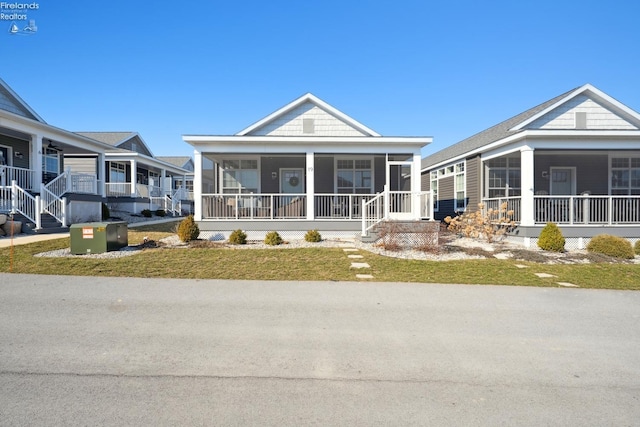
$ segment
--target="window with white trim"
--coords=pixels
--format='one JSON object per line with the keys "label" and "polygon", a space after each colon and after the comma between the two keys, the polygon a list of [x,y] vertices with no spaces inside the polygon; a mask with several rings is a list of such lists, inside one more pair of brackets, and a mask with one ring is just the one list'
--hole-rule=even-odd
{"label": "window with white trim", "polygon": [[237,159],[233,160],[229,159],[222,162],[222,187],[223,193],[257,193],[259,185],[258,168],[258,161],[253,159]]}
{"label": "window with white trim", "polygon": [[432,194],[433,198],[434,207],[434,211],[438,211],[439,209],[438,192],[438,173],[437,171],[434,171],[430,172],[430,190]]}
{"label": "window with white trim", "polygon": [[59,172],[60,168],[60,154],[58,150],[51,148],[43,147],[42,168],[43,173],[52,175],[57,176]]}
{"label": "window with white trim", "polygon": [[121,163],[114,162],[110,162],[109,175],[109,183],[126,183],[126,168],[125,164]]}
{"label": "window with white trim", "polygon": [[640,158],[628,157],[615,157],[611,159],[611,195],[640,195]]}
{"label": "window with white trim", "polygon": [[466,207],[465,177],[465,167],[464,162],[458,163],[454,166],[454,171],[455,175],[454,179],[455,205],[455,210],[457,211],[464,210]]}
{"label": "window with white trim", "polygon": [[369,159],[338,159],[336,164],[337,174],[337,193],[346,194],[372,194],[372,161]]}
{"label": "window with white trim", "polygon": [[487,196],[490,198],[495,198],[509,196],[521,196],[521,166],[520,157],[500,157],[487,161]]}

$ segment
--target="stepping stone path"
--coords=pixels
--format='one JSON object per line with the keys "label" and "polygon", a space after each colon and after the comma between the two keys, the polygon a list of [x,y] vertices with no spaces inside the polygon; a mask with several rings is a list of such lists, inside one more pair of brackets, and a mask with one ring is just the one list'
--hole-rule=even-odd
{"label": "stepping stone path", "polygon": [[[358,252],[358,249],[354,247],[349,247],[342,250],[349,255],[346,256],[350,259],[360,259],[365,258],[361,255],[357,254],[353,254],[353,252]],[[370,265],[368,263],[360,262],[352,262],[350,268],[355,269],[363,269],[370,268]],[[356,279],[373,279],[373,276],[370,274],[356,274]]]}
{"label": "stepping stone path", "polygon": [[549,278],[558,277],[556,276],[551,274],[545,273],[535,273],[535,275],[541,278]]}

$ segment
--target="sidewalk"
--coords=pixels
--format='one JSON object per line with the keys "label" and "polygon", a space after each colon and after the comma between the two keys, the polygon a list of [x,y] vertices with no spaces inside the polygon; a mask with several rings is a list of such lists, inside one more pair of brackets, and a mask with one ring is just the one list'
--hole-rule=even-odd
{"label": "sidewalk", "polygon": [[[10,247],[12,245],[20,245],[62,238],[69,238],[69,231],[61,233],[43,234],[21,234],[13,236],[13,239],[8,236],[4,236],[0,237],[0,248]],[[181,220],[182,218],[166,218],[147,221],[142,221],[134,223],[128,224],[128,228],[134,228],[145,225],[152,225]]]}

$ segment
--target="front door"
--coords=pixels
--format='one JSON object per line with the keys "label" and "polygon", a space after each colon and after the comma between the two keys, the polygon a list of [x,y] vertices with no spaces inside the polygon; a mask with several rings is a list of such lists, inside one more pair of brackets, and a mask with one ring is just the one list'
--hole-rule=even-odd
{"label": "front door", "polygon": [[280,192],[284,194],[300,194],[304,193],[304,170],[301,168],[284,168],[280,170]]}
{"label": "front door", "polygon": [[412,208],[412,203],[411,182],[413,162],[409,161],[387,161],[387,185],[389,189],[389,215],[390,219],[402,220],[413,219]]}
{"label": "front door", "polygon": [[573,167],[552,167],[550,172],[551,176],[550,185],[550,195],[576,195],[576,169]]}

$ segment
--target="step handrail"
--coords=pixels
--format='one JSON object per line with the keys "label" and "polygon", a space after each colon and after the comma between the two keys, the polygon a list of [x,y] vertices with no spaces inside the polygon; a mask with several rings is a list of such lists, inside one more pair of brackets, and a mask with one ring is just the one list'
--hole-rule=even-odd
{"label": "step handrail", "polygon": [[41,220],[40,209],[41,201],[40,196],[33,196],[19,186],[14,179],[11,186],[11,211],[14,213],[19,213],[34,223],[37,229],[41,229]]}

